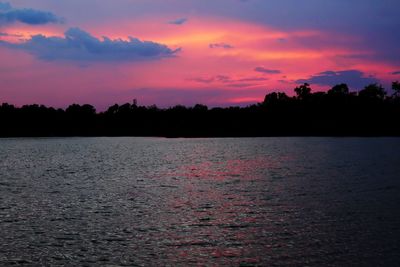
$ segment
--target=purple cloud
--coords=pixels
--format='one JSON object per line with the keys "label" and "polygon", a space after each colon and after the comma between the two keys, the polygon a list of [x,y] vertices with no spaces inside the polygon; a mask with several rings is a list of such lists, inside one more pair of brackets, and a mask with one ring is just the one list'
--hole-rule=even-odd
{"label": "purple cloud", "polygon": [[305,83],[321,85],[332,86],[342,83],[346,83],[350,88],[355,88],[359,89],[369,84],[373,83],[377,83],[380,81],[375,78],[371,76],[366,76],[363,72],[356,70],[347,70],[343,71],[327,71],[316,74],[307,79],[301,79],[294,81],[299,84]]}
{"label": "purple cloud", "polygon": [[269,79],[262,77],[250,77],[248,78],[243,78],[238,80],[238,81],[243,82],[248,82],[261,81],[265,81]]}
{"label": "purple cloud", "polygon": [[130,37],[128,42],[120,39],[115,40],[105,37],[101,40],[78,28],[71,28],[66,32],[64,37],[48,37],[41,35],[37,35],[33,36],[28,40],[22,43],[17,44],[0,41],[0,45],[25,50],[41,59],[50,61],[59,60],[82,61],[133,61],[153,59],[157,59],[174,56],[180,49],[173,50],[165,45],[149,41],[142,41],[136,38]]}
{"label": "purple cloud", "polygon": [[279,74],[282,72],[279,70],[269,69],[262,67],[256,67],[254,70],[254,71],[266,74]]}
{"label": "purple cloud", "polygon": [[224,43],[213,43],[208,46],[211,48],[217,48],[230,49],[235,48],[232,45]]}
{"label": "purple cloud", "polygon": [[10,34],[6,32],[0,32],[0,36],[13,37],[22,37],[22,35],[18,34]]}
{"label": "purple cloud", "polygon": [[29,8],[19,9],[14,8],[8,3],[0,3],[0,25],[5,24],[13,23],[15,22],[19,22],[32,25],[38,25],[52,23],[62,23],[63,19],[58,17],[52,13],[33,9]]}
{"label": "purple cloud", "polygon": [[199,77],[191,79],[189,80],[195,81],[200,83],[204,83],[209,84],[207,83],[219,82],[226,83],[233,82],[233,81],[229,76],[223,75],[217,75],[207,78]]}
{"label": "purple cloud", "polygon": [[180,19],[173,20],[169,22],[169,24],[180,25],[186,24],[185,23],[189,20],[186,18],[178,18]]}
{"label": "purple cloud", "polygon": [[200,77],[191,79],[189,80],[195,81],[200,83],[209,84],[216,82],[219,83],[227,84],[228,86],[237,87],[245,87],[257,84],[256,82],[260,82],[268,80],[267,78],[261,77],[248,77],[237,79],[233,79],[229,76],[225,75],[217,75],[210,77],[206,78]]}
{"label": "purple cloud", "polygon": [[6,3],[0,2],[0,11],[4,11],[11,10],[12,8],[12,6],[8,3]]}

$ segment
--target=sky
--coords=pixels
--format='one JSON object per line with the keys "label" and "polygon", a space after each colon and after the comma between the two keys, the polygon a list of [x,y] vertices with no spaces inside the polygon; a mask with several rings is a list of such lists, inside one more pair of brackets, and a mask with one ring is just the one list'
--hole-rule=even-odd
{"label": "sky", "polygon": [[35,103],[64,108],[73,103],[90,103],[100,111],[116,103],[121,104],[137,99],[140,105],[155,105],[165,107],[181,104],[188,106],[200,103],[212,106],[243,106],[262,101],[266,93],[278,91],[293,95],[293,88],[304,82],[310,83],[314,91],[325,91],[337,83],[347,83],[352,90],[359,90],[369,83],[379,83],[390,89],[391,81],[400,80],[400,19],[398,15],[400,0],[180,0],[70,0],[66,1],[44,0],[16,0],[7,2],[0,0],[0,102],[7,102],[18,106]]}

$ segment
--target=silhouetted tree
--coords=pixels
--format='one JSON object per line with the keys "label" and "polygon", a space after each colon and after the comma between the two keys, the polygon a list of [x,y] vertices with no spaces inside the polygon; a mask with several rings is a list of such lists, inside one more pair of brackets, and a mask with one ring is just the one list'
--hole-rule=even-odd
{"label": "silhouetted tree", "polygon": [[308,83],[304,83],[304,84],[297,87],[294,90],[296,94],[298,99],[303,100],[310,96],[311,94],[311,89],[309,84]]}
{"label": "silhouetted tree", "polygon": [[372,100],[383,100],[386,95],[386,91],[385,90],[382,86],[375,83],[376,84],[371,84],[367,86],[362,90],[359,92],[359,96],[362,98]]}
{"label": "silhouetted tree", "polygon": [[4,112],[8,112],[16,110],[15,109],[14,105],[11,105],[7,103],[2,103],[2,105],[0,107],[0,111]]}
{"label": "silhouetted tree", "polygon": [[287,94],[283,92],[278,92],[278,100],[281,102],[285,102],[289,100],[290,99],[289,96],[285,95]]}
{"label": "silhouetted tree", "polygon": [[90,105],[86,104],[85,104],[81,106],[78,104],[72,104],[66,109],[66,113],[73,116],[83,116],[87,117],[88,116],[92,116],[96,114],[96,111],[94,107]]}
{"label": "silhouetted tree", "polygon": [[398,97],[399,95],[400,97],[400,82],[396,81],[392,83],[392,89],[394,92],[394,96]]}
{"label": "silhouetted tree", "polygon": [[264,102],[262,102],[266,105],[273,105],[277,103],[278,101],[278,94],[276,92],[272,92],[272,93],[266,95],[264,99]]}
{"label": "silhouetted tree", "polygon": [[349,94],[349,89],[347,85],[347,84],[342,83],[334,86],[329,90],[327,91],[328,95],[333,96],[344,96]]}
{"label": "silhouetted tree", "polygon": [[114,105],[109,107],[106,112],[106,114],[110,115],[114,115],[118,113],[119,107],[119,105],[118,104],[114,104]]}
{"label": "silhouetted tree", "polygon": [[198,111],[207,111],[208,109],[209,108],[205,105],[200,104],[196,104],[193,108],[193,110]]}
{"label": "silhouetted tree", "polygon": [[286,102],[290,99],[285,93],[279,92],[273,92],[271,93],[266,95],[264,99],[263,104],[268,106],[272,105],[276,105],[280,103]]}
{"label": "silhouetted tree", "polygon": [[316,93],[312,93],[310,96],[312,100],[313,104],[323,104],[325,98],[327,94],[324,92],[314,92]]}
{"label": "silhouetted tree", "polygon": [[290,97],[283,93],[273,92],[266,95],[262,103],[243,107],[212,108],[199,104],[192,107],[187,107],[180,105],[165,109],[161,109],[154,106],[138,106],[136,101],[120,105],[116,104],[110,107],[104,112],[96,113],[94,106],[73,104],[65,110],[53,108],[35,104],[18,107],[5,103],[0,106],[0,137],[13,136],[142,136],[191,137],[258,136],[319,135],[395,135],[400,136],[400,82],[393,82],[392,87],[394,93],[393,97],[385,97],[386,93],[382,85],[372,84],[367,86],[358,94],[349,92],[347,85],[341,84],[334,86],[327,92],[311,92],[310,84],[303,84],[295,89],[297,97]]}

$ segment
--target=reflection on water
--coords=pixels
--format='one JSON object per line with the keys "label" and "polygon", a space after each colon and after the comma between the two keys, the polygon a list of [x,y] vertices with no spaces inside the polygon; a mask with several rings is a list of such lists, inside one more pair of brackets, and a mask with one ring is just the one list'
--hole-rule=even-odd
{"label": "reflection on water", "polygon": [[390,138],[371,139],[299,138],[215,139],[104,138],[72,138],[68,139],[0,139],[0,265],[111,265],[115,266],[160,265],[311,266],[395,266],[400,264],[400,215],[398,209],[400,202],[400,139]]}

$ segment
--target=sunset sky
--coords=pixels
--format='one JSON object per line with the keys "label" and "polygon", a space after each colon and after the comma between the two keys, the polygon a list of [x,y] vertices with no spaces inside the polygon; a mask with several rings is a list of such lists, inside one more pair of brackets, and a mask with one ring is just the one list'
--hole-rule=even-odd
{"label": "sunset sky", "polygon": [[245,105],[261,101],[266,93],[273,91],[284,91],[291,95],[295,86],[304,82],[310,82],[314,90],[326,90],[333,85],[344,82],[353,90],[358,90],[370,83],[380,83],[388,88],[391,81],[400,80],[400,0],[180,0],[18,0],[5,2],[0,0],[0,101],[19,105],[36,103],[63,108],[72,103],[89,103],[101,110],[115,103],[131,102],[135,97],[141,105],[155,105],[163,107],[179,104],[190,105],[201,103],[211,106]]}

